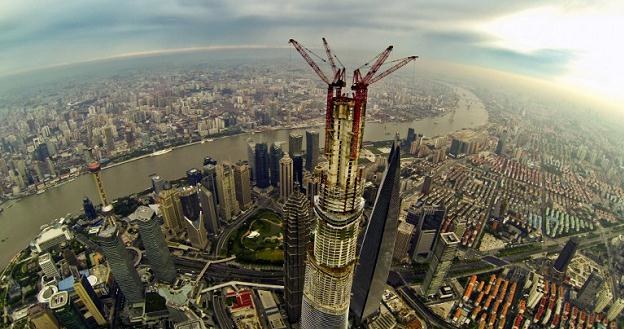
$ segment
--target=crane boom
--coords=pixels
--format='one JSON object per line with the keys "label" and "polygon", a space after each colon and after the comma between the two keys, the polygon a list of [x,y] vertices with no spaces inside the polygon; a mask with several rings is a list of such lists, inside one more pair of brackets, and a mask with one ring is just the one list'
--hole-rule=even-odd
{"label": "crane boom", "polygon": [[326,84],[330,85],[332,84],[331,80],[327,77],[316,63],[310,56],[303,46],[293,39],[290,39],[289,41],[301,55],[306,61],[308,64],[316,73]]}
{"label": "crane boom", "polygon": [[328,42],[325,40],[327,39],[323,37],[322,39],[326,54],[332,69],[332,70],[335,77],[338,72],[339,71],[334,60],[331,50],[329,47]]}
{"label": "crane boom", "polygon": [[366,85],[370,84],[369,82],[377,72],[389,56],[393,48],[393,46],[389,46],[379,55],[378,56],[376,61],[375,61],[370,69],[360,82]]}
{"label": "crane boom", "polygon": [[411,56],[398,60],[396,64],[374,77],[368,82],[369,85],[374,83],[384,78],[398,69],[412,61],[418,58],[418,56]]}

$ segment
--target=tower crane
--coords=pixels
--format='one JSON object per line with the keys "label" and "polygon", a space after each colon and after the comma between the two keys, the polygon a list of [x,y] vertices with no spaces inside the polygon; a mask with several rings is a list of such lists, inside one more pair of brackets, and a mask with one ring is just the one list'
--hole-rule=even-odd
{"label": "tower crane", "polygon": [[[381,72],[378,72],[390,55],[394,46],[389,46],[379,54],[373,58],[373,64],[366,63],[354,70],[351,90],[353,91],[352,96],[342,93],[342,88],[346,86],[345,80],[346,76],[344,67],[338,67],[334,59],[338,59],[332,52],[326,39],[322,38],[327,60],[322,58],[293,39],[288,40],[305,60],[308,64],[328,87],[326,107],[326,119],[325,132],[326,136],[331,136],[332,132],[333,104],[337,99],[348,99],[354,101],[353,114],[354,119],[351,138],[355,141],[351,145],[351,158],[357,157],[357,145],[360,145],[363,137],[360,121],[365,117],[368,87],[374,83],[384,78],[410,62],[418,58],[418,56],[411,56],[389,62],[395,64]],[[331,81],[328,77],[313,59],[311,55],[318,57],[324,62],[329,64],[332,70],[333,78]],[[326,143],[324,152],[328,152],[328,142],[331,138],[325,138]],[[370,66],[370,68],[364,75],[360,70]]]}

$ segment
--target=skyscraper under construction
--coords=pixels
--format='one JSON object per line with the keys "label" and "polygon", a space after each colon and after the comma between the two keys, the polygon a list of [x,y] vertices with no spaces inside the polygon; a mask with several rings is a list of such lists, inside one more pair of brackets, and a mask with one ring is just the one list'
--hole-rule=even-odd
{"label": "skyscraper under construction", "polygon": [[329,79],[312,59],[307,49],[291,38],[290,42],[304,58],[317,74],[328,86],[326,114],[324,154],[328,161],[326,169],[321,174],[321,181],[318,193],[315,197],[314,210],[317,217],[313,247],[307,256],[301,318],[301,329],[346,328],[348,323],[348,314],[353,274],[356,261],[356,251],[359,226],[365,201],[362,197],[364,183],[358,162],[363,136],[368,86],[386,76],[417,57],[413,56],[399,60],[387,70],[377,75],[378,71],[392,50],[391,46],[376,57],[368,72],[364,75],[357,68],[354,73],[352,89],[353,96],[342,93],[342,89],[345,85],[345,68],[337,68],[327,42],[323,39],[328,59],[333,71],[333,81]]}

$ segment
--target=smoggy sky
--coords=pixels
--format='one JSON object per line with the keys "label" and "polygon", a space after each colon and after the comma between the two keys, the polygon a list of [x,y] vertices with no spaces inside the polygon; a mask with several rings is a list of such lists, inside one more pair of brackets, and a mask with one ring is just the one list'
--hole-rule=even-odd
{"label": "smoggy sky", "polygon": [[286,46],[290,36],[311,47],[320,45],[320,36],[326,36],[339,54],[346,49],[368,50],[374,54],[389,44],[395,44],[395,57],[416,54],[427,58],[480,66],[531,76],[579,88],[618,102],[624,101],[624,1],[540,1],[477,0],[467,1],[433,0],[389,1],[367,0],[319,1],[285,0],[269,1],[247,0],[68,0],[61,1],[0,0],[0,76],[47,66],[136,53],[183,48],[227,46]]}

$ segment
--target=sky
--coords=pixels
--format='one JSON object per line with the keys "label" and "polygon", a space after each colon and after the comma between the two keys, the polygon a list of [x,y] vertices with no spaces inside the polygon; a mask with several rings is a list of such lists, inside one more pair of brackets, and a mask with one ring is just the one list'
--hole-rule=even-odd
{"label": "sky", "polygon": [[395,56],[419,55],[424,58],[477,66],[538,78],[599,96],[618,104],[624,103],[624,1],[612,0],[608,1],[556,0],[551,1],[485,0],[403,0],[399,1],[357,0],[328,1],[284,0],[55,0],[47,1],[25,0],[0,0],[0,76],[44,67],[132,54],[155,53],[165,50],[211,47],[286,47],[288,39],[292,37],[311,47],[320,45],[320,37],[326,36],[337,52],[348,49],[378,52],[389,44],[395,45]]}

